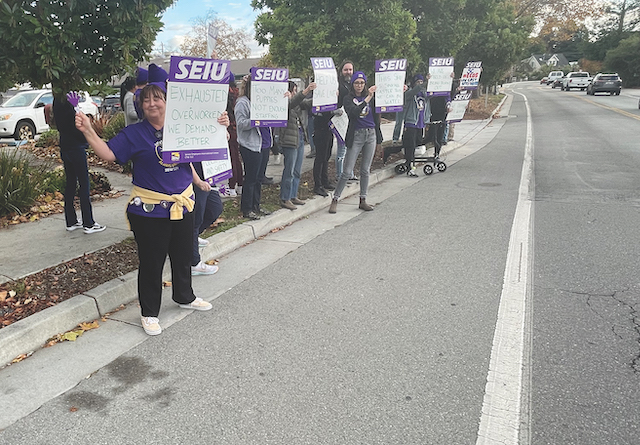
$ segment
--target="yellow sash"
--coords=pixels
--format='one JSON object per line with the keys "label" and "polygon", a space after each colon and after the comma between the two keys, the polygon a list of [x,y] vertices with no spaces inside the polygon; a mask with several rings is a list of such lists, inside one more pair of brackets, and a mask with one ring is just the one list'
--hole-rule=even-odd
{"label": "yellow sash", "polygon": [[169,210],[171,220],[179,220],[183,219],[183,209],[186,208],[188,212],[193,211],[194,205],[194,200],[190,198],[193,194],[193,187],[191,183],[182,193],[178,194],[168,195],[139,187],[134,184],[130,198],[130,204],[137,196],[141,199],[143,204],[159,204],[163,201],[173,202]]}

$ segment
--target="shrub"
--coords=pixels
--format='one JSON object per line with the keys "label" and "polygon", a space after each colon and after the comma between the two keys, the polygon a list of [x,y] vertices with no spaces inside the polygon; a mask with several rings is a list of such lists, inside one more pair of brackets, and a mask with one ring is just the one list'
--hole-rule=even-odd
{"label": "shrub", "polygon": [[14,213],[21,214],[23,210],[28,209],[42,192],[40,186],[47,167],[43,165],[37,166],[31,165],[27,154],[21,151],[13,150],[2,150],[0,153],[0,217]]}
{"label": "shrub", "polygon": [[125,127],[124,112],[118,112],[109,119],[107,124],[103,128],[101,136],[103,139],[107,141],[111,139]]}
{"label": "shrub", "polygon": [[51,129],[41,134],[38,140],[35,145],[39,147],[59,146],[59,134],[58,130]]}

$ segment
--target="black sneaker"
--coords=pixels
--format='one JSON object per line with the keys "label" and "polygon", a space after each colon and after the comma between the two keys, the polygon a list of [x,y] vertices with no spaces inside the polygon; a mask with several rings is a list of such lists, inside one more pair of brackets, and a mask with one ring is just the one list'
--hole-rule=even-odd
{"label": "black sneaker", "polygon": [[335,190],[336,187],[335,184],[330,184],[332,183],[325,185],[322,188],[327,191],[331,191]]}
{"label": "black sneaker", "polygon": [[251,220],[257,220],[261,218],[261,216],[252,211],[253,212],[251,212],[244,214],[243,213],[243,217]]}
{"label": "black sneaker", "polygon": [[94,223],[94,225],[90,227],[84,227],[83,229],[85,234],[90,234],[100,232],[105,230],[106,226],[101,225],[97,223]]}
{"label": "black sneaker", "polygon": [[314,194],[316,194],[325,197],[329,196],[327,191],[322,187],[318,187],[320,188],[314,188]]}

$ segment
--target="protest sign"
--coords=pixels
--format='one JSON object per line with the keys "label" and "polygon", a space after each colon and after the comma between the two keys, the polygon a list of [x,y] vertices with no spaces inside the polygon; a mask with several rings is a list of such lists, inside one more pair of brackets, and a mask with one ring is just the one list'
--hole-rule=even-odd
{"label": "protest sign", "polygon": [[312,106],[312,112],[318,112],[330,111],[337,109],[338,95],[338,81],[336,69],[333,60],[329,57],[323,58],[310,58],[314,74],[314,80],[317,86],[313,93]]}
{"label": "protest sign", "polygon": [[403,110],[404,98],[404,83],[406,75],[406,59],[392,59],[388,60],[376,60],[375,84],[376,86],[375,98],[376,108],[375,113],[388,112],[397,112]]}
{"label": "protest sign", "polygon": [[212,185],[223,181],[233,176],[232,171],[231,161],[229,157],[223,160],[206,161],[202,161],[203,174],[207,182],[208,182]]}
{"label": "protest sign", "polygon": [[288,89],[288,83],[289,73],[287,68],[251,68],[251,104],[250,115],[251,125],[255,127],[286,127],[288,119],[288,99],[285,95]]}
{"label": "protest sign", "polygon": [[478,88],[479,81],[482,69],[482,61],[476,61],[474,62],[468,62],[463,70],[460,80],[460,88],[463,90],[473,90]]}
{"label": "protest sign", "polygon": [[218,160],[228,158],[227,129],[216,121],[226,109],[230,74],[229,61],[172,56],[167,86],[166,109],[163,136],[163,147],[162,160],[166,163],[181,163],[206,160]]}
{"label": "protest sign", "polygon": [[454,64],[454,58],[448,57],[450,58],[429,58],[429,72],[430,78],[428,79],[427,90],[427,94],[430,96],[437,96],[450,94],[453,80]]}
{"label": "protest sign", "polygon": [[458,122],[462,120],[468,105],[469,101],[471,97],[472,91],[464,90],[458,92],[450,103],[451,109],[448,114],[446,120],[449,122]]}
{"label": "protest sign", "polygon": [[349,118],[346,112],[344,112],[344,108],[341,108],[342,112],[341,114],[334,115],[329,122],[329,126],[335,136],[340,143],[344,144],[346,139],[346,134],[348,127],[349,122]]}

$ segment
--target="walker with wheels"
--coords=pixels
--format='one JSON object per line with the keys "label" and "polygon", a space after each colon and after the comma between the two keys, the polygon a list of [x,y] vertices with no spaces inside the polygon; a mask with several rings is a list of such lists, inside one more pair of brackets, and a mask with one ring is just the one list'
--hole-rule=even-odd
{"label": "walker with wheels", "polygon": [[[447,166],[444,160],[446,160],[446,154],[441,146],[441,150],[439,158],[435,156],[415,155],[414,158],[414,162],[425,162],[425,165],[423,167],[423,171],[425,175],[430,175],[436,170],[439,172],[443,172],[447,170]],[[395,172],[398,174],[402,174],[407,172],[408,168],[406,163],[402,163],[395,166]],[[435,122],[430,122],[431,125],[440,123],[443,121],[437,121]]]}

